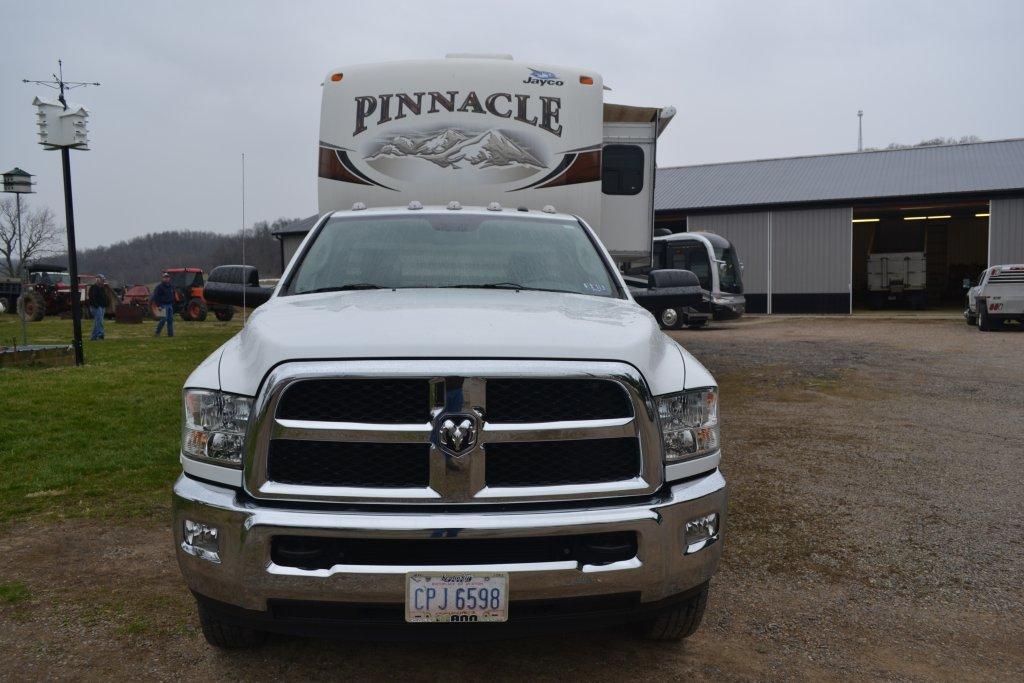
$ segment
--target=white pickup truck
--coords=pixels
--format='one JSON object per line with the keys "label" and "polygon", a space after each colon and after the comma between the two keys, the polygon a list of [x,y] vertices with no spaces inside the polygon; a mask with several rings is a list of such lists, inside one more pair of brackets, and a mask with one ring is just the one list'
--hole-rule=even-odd
{"label": "white pickup truck", "polygon": [[229,304],[244,289],[255,310],[242,330],[196,368],[184,386],[180,475],[173,490],[173,529],[180,569],[197,600],[204,636],[216,647],[257,645],[267,632],[374,637],[411,630],[413,638],[466,638],[548,626],[632,623],[651,639],[677,639],[691,634],[700,622],[721,552],[727,493],[720,473],[719,392],[709,372],[634,302],[610,255],[583,219],[555,212],[498,207],[419,206],[396,207],[326,213],[307,237],[273,292],[258,288],[253,269],[240,269],[234,284],[224,284],[212,273],[205,295]]}
{"label": "white pickup truck", "polygon": [[967,325],[976,325],[981,332],[1000,329],[1006,321],[1014,320],[1024,325],[1024,264],[1012,264],[992,266],[981,273],[978,283],[968,290],[966,306],[964,314]]}

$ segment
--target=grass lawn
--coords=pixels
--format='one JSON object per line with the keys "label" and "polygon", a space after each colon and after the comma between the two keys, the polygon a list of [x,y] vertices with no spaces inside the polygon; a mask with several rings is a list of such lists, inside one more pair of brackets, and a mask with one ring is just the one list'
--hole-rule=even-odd
{"label": "grass lawn", "polygon": [[[179,471],[180,390],[188,374],[204,358],[240,329],[240,318],[225,324],[211,318],[203,323],[176,321],[174,338],[153,337],[154,322],[130,325],[106,321],[106,341],[88,342],[91,320],[83,322],[85,367],[0,369],[0,522],[5,522],[29,515],[115,517],[146,515],[168,506],[170,485]],[[29,325],[29,343],[68,343],[72,336],[71,321],[50,317]],[[20,339],[20,323],[16,315],[0,314],[0,340]]]}

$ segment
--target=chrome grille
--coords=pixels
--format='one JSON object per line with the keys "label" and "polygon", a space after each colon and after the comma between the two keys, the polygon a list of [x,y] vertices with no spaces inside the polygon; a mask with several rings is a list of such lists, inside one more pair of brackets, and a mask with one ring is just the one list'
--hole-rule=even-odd
{"label": "chrome grille", "polygon": [[[247,442],[244,484],[253,497],[302,501],[487,503],[562,500],[635,495],[656,491],[664,475],[653,407],[641,376],[630,366],[613,362],[482,361],[368,361],[302,362],[283,364],[270,373],[257,400]],[[474,437],[459,447],[439,435],[441,424],[452,419],[470,421]]]}

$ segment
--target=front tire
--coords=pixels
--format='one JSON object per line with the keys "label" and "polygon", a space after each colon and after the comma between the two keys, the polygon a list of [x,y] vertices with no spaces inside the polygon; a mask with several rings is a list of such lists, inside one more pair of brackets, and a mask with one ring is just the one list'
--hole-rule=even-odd
{"label": "front tire", "polygon": [[224,308],[219,308],[214,311],[217,320],[224,322],[227,322],[232,320],[234,316],[235,310],[233,306],[229,306]]}
{"label": "front tire", "polygon": [[669,642],[681,640],[695,633],[699,627],[706,609],[709,592],[709,583],[704,583],[698,594],[686,601],[675,605],[667,609],[653,619],[641,623],[641,633],[646,640]]}
{"label": "front tire", "polygon": [[228,623],[223,621],[219,618],[202,603],[197,603],[200,622],[204,637],[209,644],[220,649],[245,649],[257,647],[264,642],[266,634],[257,630]]}

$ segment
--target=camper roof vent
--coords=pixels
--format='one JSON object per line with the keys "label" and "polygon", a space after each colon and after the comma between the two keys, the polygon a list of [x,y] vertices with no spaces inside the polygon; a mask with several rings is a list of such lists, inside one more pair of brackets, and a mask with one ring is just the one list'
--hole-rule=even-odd
{"label": "camper roof vent", "polygon": [[450,201],[447,205],[447,210],[462,210],[462,205],[457,201]]}
{"label": "camper roof vent", "polygon": [[409,202],[407,209],[412,210],[419,210],[423,208],[422,203],[416,200],[413,200]]}
{"label": "camper roof vent", "polygon": [[556,208],[552,205],[546,205],[542,208],[542,212],[552,214],[556,213]]}
{"label": "camper roof vent", "polygon": [[513,60],[512,55],[500,53],[449,53],[445,55],[445,59],[480,59]]}
{"label": "camper roof vent", "polygon": [[502,207],[500,203],[495,201],[496,202],[490,202],[487,206],[487,210],[492,211],[501,211]]}
{"label": "camper roof vent", "polygon": [[364,210],[367,208],[365,203],[356,201],[351,208],[352,211],[359,211]]}

